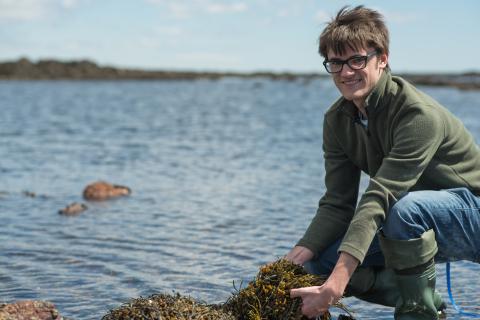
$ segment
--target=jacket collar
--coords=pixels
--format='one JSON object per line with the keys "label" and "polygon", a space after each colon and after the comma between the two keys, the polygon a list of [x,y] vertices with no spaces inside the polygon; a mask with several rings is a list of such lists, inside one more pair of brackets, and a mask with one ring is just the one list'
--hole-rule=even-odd
{"label": "jacket collar", "polygon": [[366,109],[369,114],[373,114],[386,104],[385,101],[390,83],[392,82],[391,78],[391,74],[389,70],[384,69],[377,83],[373,89],[367,97],[365,101]]}

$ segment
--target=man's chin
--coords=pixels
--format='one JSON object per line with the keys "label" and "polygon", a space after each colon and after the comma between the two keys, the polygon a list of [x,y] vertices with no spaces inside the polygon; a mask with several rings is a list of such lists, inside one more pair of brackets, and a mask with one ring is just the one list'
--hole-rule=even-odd
{"label": "man's chin", "polygon": [[356,90],[352,92],[351,90],[345,91],[347,90],[342,90],[344,91],[340,91],[343,97],[347,100],[351,101],[355,100],[359,100],[363,98],[364,96],[363,92],[360,90]]}
{"label": "man's chin", "polygon": [[341,92],[343,97],[345,97],[343,98],[349,101],[353,101],[352,100],[356,99],[356,95],[355,95],[351,93],[349,93]]}

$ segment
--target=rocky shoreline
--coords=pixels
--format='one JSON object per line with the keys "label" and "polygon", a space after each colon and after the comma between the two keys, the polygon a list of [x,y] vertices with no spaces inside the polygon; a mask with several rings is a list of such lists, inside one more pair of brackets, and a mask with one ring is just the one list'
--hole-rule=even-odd
{"label": "rocky shoreline", "polygon": [[[138,69],[130,69],[101,66],[90,60],[67,61],[51,60],[41,60],[34,62],[24,58],[13,61],[0,62],[0,80],[174,80],[219,79],[225,77],[240,77],[245,78],[262,77],[274,80],[310,80],[316,78],[326,77],[329,75],[317,73],[295,73],[255,72],[251,73],[231,72],[206,72],[155,70],[151,71]],[[447,74],[398,74],[413,83],[419,85],[453,87],[465,90],[480,90],[480,72],[471,72],[469,73]]]}
{"label": "rocky shoreline", "polygon": [[223,77],[268,77],[274,79],[281,79],[294,80],[299,77],[304,78],[311,78],[319,75],[315,74],[272,73],[268,72],[245,73],[225,72],[202,72],[188,71],[148,70],[117,68],[106,66],[100,66],[94,62],[89,60],[68,61],[48,60],[40,60],[37,62],[33,62],[25,58],[22,58],[16,61],[0,62],[0,80],[176,80],[219,79]]}

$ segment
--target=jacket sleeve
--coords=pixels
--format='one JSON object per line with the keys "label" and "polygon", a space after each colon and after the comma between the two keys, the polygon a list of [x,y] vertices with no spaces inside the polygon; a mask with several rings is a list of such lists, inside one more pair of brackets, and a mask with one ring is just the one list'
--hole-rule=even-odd
{"label": "jacket sleeve", "polygon": [[368,186],[360,200],[355,213],[340,247],[339,251],[347,252],[362,262],[376,232],[385,219],[392,205],[402,196],[408,192],[411,187],[415,185],[435,154],[445,136],[443,120],[439,114],[430,110],[428,105],[413,105],[408,107],[389,124],[392,128],[393,142],[391,150],[384,158],[380,167],[375,176],[371,178]]}
{"label": "jacket sleeve", "polygon": [[353,164],[347,156],[335,135],[334,131],[325,118],[323,128],[323,146],[325,165],[325,182],[326,192],[320,200],[316,214],[310,224],[301,240],[296,244],[308,248],[317,255],[344,234],[353,216],[357,200],[360,177],[360,169]]}

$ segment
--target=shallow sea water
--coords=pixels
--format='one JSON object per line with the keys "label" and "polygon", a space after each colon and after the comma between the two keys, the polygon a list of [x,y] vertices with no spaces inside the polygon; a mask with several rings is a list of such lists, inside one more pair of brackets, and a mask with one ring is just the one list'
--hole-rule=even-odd
{"label": "shallow sea water", "polygon": [[[0,97],[2,113],[0,117],[0,303],[26,299],[51,300],[63,315],[75,319],[97,319],[129,299],[161,292],[180,292],[210,303],[225,301],[234,290],[232,282],[250,281],[261,265],[284,255],[303,233],[314,213],[319,199],[324,190],[321,142],[323,113],[339,94],[329,81],[322,79],[310,81],[273,81],[261,78],[253,79],[226,78],[216,81],[55,81],[20,81],[0,82]],[[460,117],[480,143],[480,92],[443,88],[422,87],[426,91]],[[129,186],[133,191],[132,196],[105,202],[85,202],[90,209],[75,217],[60,216],[56,212],[71,202],[82,201],[81,194],[86,184],[100,179]],[[478,265],[457,261],[452,267],[454,297],[467,310],[480,312]],[[360,319],[393,319],[392,310],[349,298],[344,301]],[[438,287],[444,298],[448,300],[443,265],[439,265]],[[34,192],[36,197],[25,197],[24,191]],[[462,319],[451,312],[448,319]]]}

